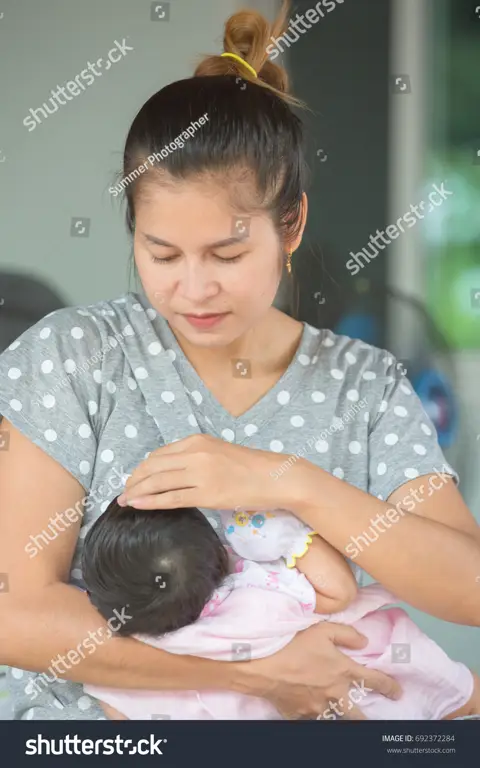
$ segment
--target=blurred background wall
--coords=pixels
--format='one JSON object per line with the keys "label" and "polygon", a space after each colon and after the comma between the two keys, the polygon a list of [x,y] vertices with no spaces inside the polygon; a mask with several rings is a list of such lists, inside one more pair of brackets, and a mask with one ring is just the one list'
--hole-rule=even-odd
{"label": "blurred background wall", "polygon": [[[293,258],[301,319],[389,348],[401,362],[438,426],[446,456],[460,473],[462,493],[473,512],[480,518],[480,134],[478,119],[480,56],[480,10],[469,0],[338,0],[338,5],[292,43],[278,60],[289,68],[296,94],[307,101],[312,111],[302,114],[307,126],[311,169],[310,210],[304,242]],[[192,74],[198,54],[221,52],[224,19],[244,5],[259,10],[272,18],[280,4],[277,0],[173,0],[164,3],[147,0],[0,0],[0,141],[0,350],[45,313],[65,304],[83,304],[114,297],[135,286],[129,267],[131,250],[119,202],[108,191],[121,167],[123,144],[131,121],[147,97],[168,83]],[[47,99],[51,89],[64,84],[107,53],[117,41],[133,47],[88,87],[30,131],[22,121]],[[480,630],[451,625],[408,609],[417,622],[453,656],[480,671]],[[355,273],[345,265],[368,244],[370,236],[392,224],[423,200],[425,215]],[[443,182],[452,193],[429,212],[428,193]],[[276,304],[289,312],[294,306],[287,285],[282,284]],[[296,0],[291,17],[316,7],[313,0]]]}

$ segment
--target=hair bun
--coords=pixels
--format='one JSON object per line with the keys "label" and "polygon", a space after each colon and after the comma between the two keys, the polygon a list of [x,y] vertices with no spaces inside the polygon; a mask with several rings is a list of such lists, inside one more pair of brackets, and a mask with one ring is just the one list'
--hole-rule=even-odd
{"label": "hair bun", "polygon": [[194,76],[233,74],[239,76],[246,80],[250,80],[273,91],[290,104],[299,106],[303,103],[290,94],[288,74],[285,69],[269,60],[267,49],[271,43],[271,39],[279,36],[287,29],[289,12],[290,0],[284,0],[278,16],[272,24],[259,12],[252,10],[242,10],[230,16],[226,22],[223,43],[225,53],[236,54],[257,72],[257,79],[250,70],[240,62],[232,58],[219,55],[205,56],[195,69]]}

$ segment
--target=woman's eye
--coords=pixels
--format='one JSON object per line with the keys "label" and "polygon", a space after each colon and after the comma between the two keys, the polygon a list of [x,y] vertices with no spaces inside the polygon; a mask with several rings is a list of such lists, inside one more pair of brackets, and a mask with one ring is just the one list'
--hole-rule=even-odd
{"label": "woman's eye", "polygon": [[229,258],[224,258],[219,256],[215,254],[212,255],[218,260],[222,262],[227,262],[229,263],[236,262],[241,258],[243,254],[241,254],[237,256]]}
{"label": "woman's eye", "polygon": [[172,261],[176,259],[177,257],[175,256],[167,257],[161,258],[163,257],[156,257],[152,255],[151,254],[151,258],[154,263],[167,263]]}

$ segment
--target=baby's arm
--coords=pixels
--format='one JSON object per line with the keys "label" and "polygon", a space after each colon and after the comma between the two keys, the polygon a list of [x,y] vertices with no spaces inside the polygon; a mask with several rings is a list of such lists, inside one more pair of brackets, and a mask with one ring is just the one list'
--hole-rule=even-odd
{"label": "baby's arm", "polygon": [[314,588],[317,594],[315,611],[322,614],[339,612],[345,609],[355,598],[357,594],[357,584],[353,573],[344,557],[319,535],[312,535],[312,541],[304,555],[296,558],[295,566],[304,575]]}

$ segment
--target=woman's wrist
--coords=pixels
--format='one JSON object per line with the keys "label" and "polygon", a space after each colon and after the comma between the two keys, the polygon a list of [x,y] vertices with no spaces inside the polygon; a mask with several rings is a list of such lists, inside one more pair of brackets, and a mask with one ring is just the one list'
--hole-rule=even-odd
{"label": "woman's wrist", "polygon": [[288,472],[283,485],[284,499],[282,506],[288,509],[307,525],[311,527],[311,513],[312,507],[319,508],[321,499],[321,490],[322,476],[326,474],[324,470],[301,457]]}

